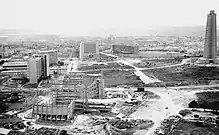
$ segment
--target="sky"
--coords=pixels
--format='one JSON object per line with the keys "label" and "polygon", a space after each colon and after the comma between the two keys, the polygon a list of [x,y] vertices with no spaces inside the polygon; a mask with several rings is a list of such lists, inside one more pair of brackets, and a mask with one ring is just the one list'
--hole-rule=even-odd
{"label": "sky", "polygon": [[120,28],[142,28],[166,26],[188,26],[205,25],[207,13],[212,9],[216,11],[219,15],[219,0],[0,0],[0,28],[26,29],[46,33],[55,33],[71,35],[81,35],[90,31],[97,29]]}

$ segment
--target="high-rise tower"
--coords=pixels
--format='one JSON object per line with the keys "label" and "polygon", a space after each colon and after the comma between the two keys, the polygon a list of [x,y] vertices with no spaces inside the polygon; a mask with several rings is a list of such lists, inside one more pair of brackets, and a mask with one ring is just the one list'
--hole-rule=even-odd
{"label": "high-rise tower", "polygon": [[216,19],[216,15],[214,11],[215,10],[211,10],[209,14],[207,16],[207,22],[206,27],[205,36],[204,51],[203,58],[199,58],[197,62],[195,63],[200,64],[219,64],[219,59],[217,59],[217,28]]}
{"label": "high-rise tower", "polygon": [[217,58],[217,33],[216,28],[217,30],[216,21],[216,15],[214,11],[215,10],[211,10],[207,17],[207,21],[206,28],[205,36],[204,53],[204,58],[208,59],[212,59],[213,60]]}

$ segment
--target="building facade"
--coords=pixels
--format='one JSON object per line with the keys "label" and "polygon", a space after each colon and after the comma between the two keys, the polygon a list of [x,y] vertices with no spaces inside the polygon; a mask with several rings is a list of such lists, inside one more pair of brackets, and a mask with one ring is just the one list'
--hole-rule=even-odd
{"label": "building facade", "polygon": [[6,62],[2,65],[3,69],[10,70],[27,70],[27,62],[23,61],[21,62]]}
{"label": "building facade", "polygon": [[34,83],[38,83],[42,76],[42,59],[39,57],[35,57],[37,58],[30,58],[28,61],[28,73],[27,77],[29,78],[29,83],[36,84]]}
{"label": "building facade", "polygon": [[49,64],[51,65],[57,63],[58,59],[58,51],[56,50],[46,50],[44,51],[39,51],[38,53],[42,55],[44,54],[48,54],[49,56]]}
{"label": "building facade", "polygon": [[42,66],[42,77],[43,79],[48,77],[50,72],[49,67],[49,54],[44,54],[41,56]]}
{"label": "building facade", "polygon": [[91,58],[97,58],[99,54],[99,45],[93,42],[81,42],[80,45],[80,52],[79,57],[80,59]]}
{"label": "building facade", "polygon": [[217,57],[217,30],[216,15],[214,11],[215,10],[211,10],[209,14],[207,16],[207,21],[205,34],[205,38],[204,51],[203,58],[199,58],[196,63],[197,64],[219,64],[219,59]]}

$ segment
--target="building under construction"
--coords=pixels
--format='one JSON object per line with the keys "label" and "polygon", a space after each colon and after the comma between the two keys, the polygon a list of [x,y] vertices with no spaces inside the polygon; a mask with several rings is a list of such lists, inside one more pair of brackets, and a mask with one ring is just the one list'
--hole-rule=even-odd
{"label": "building under construction", "polygon": [[68,120],[72,118],[73,118],[75,112],[94,111],[103,112],[107,112],[111,111],[111,106],[112,105],[108,104],[97,103],[89,101],[89,99],[102,99],[105,97],[104,86],[104,80],[101,74],[91,74],[91,75],[79,72],[76,72],[69,74],[64,77],[63,84],[58,84],[63,86],[62,89],[56,89],[53,93],[52,99],[50,102],[43,104],[33,104],[33,116],[37,116],[42,119],[45,120]]}

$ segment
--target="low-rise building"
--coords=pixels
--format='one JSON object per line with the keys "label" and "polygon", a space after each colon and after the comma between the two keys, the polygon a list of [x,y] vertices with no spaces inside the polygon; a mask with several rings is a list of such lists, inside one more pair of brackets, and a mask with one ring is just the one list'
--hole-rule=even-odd
{"label": "low-rise building", "polygon": [[21,62],[6,62],[2,65],[3,69],[8,70],[27,70],[27,62],[23,61]]}

